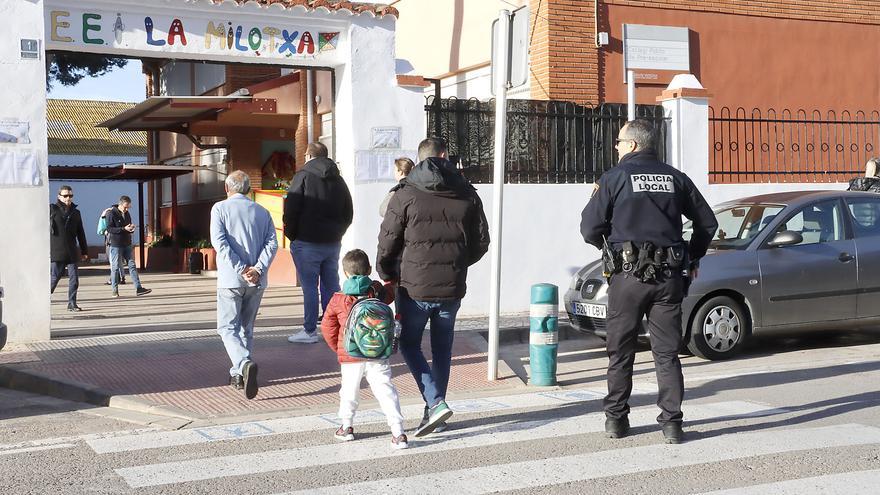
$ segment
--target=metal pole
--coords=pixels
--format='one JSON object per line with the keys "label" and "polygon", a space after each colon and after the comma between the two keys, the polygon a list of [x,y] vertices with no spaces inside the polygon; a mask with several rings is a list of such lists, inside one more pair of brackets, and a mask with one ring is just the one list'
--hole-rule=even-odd
{"label": "metal pole", "polygon": [[143,181],[138,181],[138,199],[139,223],[138,227],[139,237],[139,270],[145,270],[145,241],[144,237],[145,231],[144,224],[145,212],[146,206],[144,202],[144,185]]}
{"label": "metal pole", "polygon": [[635,88],[634,70],[627,70],[627,101],[628,121],[635,120],[636,116]]}
{"label": "metal pole", "polygon": [[313,71],[311,70],[306,70],[305,73],[306,80],[307,104],[307,130],[308,136],[307,143],[311,143],[314,139],[314,100]]}
{"label": "metal pole", "polygon": [[510,11],[502,9],[499,13],[497,39],[495,58],[496,64],[495,71],[496,79],[491,83],[495,84],[496,104],[495,110],[494,173],[491,245],[491,273],[489,319],[488,364],[488,381],[497,380],[499,345],[499,305],[501,276],[500,269],[501,261],[503,188],[505,175],[506,141],[507,124],[506,120],[509,55]]}

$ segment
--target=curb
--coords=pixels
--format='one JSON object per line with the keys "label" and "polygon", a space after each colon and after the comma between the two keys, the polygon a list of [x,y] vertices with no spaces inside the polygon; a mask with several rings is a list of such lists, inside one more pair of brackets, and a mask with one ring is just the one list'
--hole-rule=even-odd
{"label": "curb", "polygon": [[18,391],[48,396],[65,400],[90,404],[101,407],[109,407],[154,415],[194,421],[202,418],[194,417],[185,411],[172,407],[155,404],[125,395],[115,395],[103,389],[92,385],[74,381],[50,377],[37,372],[19,370],[8,366],[0,366],[0,386]]}

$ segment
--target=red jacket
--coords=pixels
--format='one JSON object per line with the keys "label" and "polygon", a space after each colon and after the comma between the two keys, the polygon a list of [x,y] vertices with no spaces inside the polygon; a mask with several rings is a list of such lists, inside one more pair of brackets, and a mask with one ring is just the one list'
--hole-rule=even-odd
{"label": "red jacket", "polygon": [[378,281],[373,281],[366,293],[358,296],[337,292],[333,295],[323,315],[321,327],[323,337],[330,348],[336,351],[339,363],[349,363],[360,362],[364,360],[351,357],[345,350],[342,337],[343,329],[352,308],[357,300],[362,297],[374,297],[387,304],[393,303],[394,295],[391,284],[383,284]]}

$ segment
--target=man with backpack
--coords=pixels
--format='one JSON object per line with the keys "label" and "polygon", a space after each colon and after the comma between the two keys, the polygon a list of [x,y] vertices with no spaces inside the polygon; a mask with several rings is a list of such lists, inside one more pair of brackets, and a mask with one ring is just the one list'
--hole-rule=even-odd
{"label": "man with backpack", "polygon": [[141,285],[135,263],[132,254],[132,235],[136,227],[133,223],[129,211],[131,204],[131,198],[123,195],[116,206],[107,213],[107,230],[109,234],[109,254],[111,269],[111,275],[112,297],[115,298],[119,296],[118,290],[119,264],[121,257],[127,260],[130,275],[135,286],[137,297],[148,294],[153,291]]}
{"label": "man with backpack", "polygon": [[[50,292],[53,293],[65,269],[68,273],[69,280],[67,309],[71,312],[83,311],[77,304],[78,278],[78,261],[88,259],[88,246],[80,213],[73,201],[73,189],[67,185],[63,185],[59,188],[57,201],[50,205],[50,241],[51,281]],[[79,250],[76,249],[79,242]]]}
{"label": "man with backpack", "polygon": [[342,424],[333,437],[340,441],[354,441],[353,421],[359,400],[360,385],[365,374],[392,431],[391,448],[402,449],[408,447],[397,391],[391,380],[392,374],[388,359],[394,350],[395,324],[393,313],[388,305],[393,299],[393,292],[391,288],[369,278],[372,269],[365,251],[356,249],[346,253],[342,260],[343,270],[346,277],[341,291],[332,295],[321,324],[322,334],[329,347],[336,352],[341,369],[340,406],[338,414]]}
{"label": "man with backpack", "polygon": [[[109,213],[116,205],[112,205],[104,210],[103,210],[97,224],[97,234],[105,237],[105,249],[108,256],[108,263],[109,261],[109,248],[110,244],[109,239],[109,233],[107,230],[107,217]],[[126,283],[124,271],[127,261],[120,256],[118,266],[117,279],[118,283],[123,285]],[[104,285],[111,285],[113,284],[112,280],[108,278]],[[111,277],[113,273],[111,268]]]}

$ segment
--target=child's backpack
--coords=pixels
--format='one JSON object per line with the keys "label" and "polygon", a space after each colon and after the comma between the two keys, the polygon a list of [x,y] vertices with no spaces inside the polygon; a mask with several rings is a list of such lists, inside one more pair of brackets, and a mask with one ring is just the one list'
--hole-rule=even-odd
{"label": "child's backpack", "polygon": [[351,309],[343,330],[344,348],[351,357],[369,360],[383,360],[389,358],[396,350],[396,341],[399,331],[397,327],[393,312],[389,305],[375,298],[365,297],[357,300]]}

